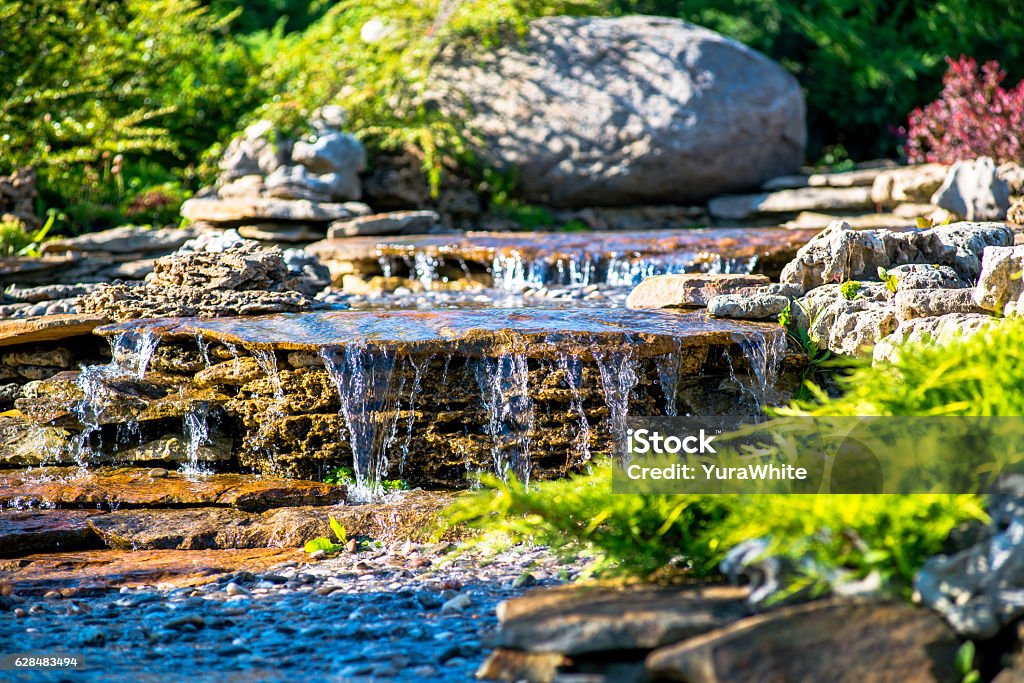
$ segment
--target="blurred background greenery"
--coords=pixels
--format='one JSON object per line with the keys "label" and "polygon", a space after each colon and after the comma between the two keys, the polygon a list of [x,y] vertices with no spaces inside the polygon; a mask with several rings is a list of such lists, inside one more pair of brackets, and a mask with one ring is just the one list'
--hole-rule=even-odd
{"label": "blurred background greenery", "polygon": [[[351,128],[372,148],[417,147],[435,184],[443,163],[473,165],[464,153],[459,126],[424,106],[420,99],[429,61],[443,45],[464,39],[490,47],[521,34],[530,18],[554,14],[655,14],[682,18],[735,37],[779,61],[801,81],[808,102],[808,163],[835,165],[854,159],[901,155],[900,131],[910,111],[939,95],[946,56],[970,55],[980,60],[999,59],[1013,84],[1024,75],[1024,4],[1014,0],[912,2],[908,0],[657,0],[426,0],[420,3],[379,0],[0,0],[0,27],[7,38],[0,46],[0,175],[29,164],[39,169],[43,210],[56,207],[67,216],[59,231],[104,227],[121,222],[174,222],[182,198],[213,178],[215,160],[225,142],[254,119],[269,117],[286,126],[299,126],[304,116],[321,104],[335,101],[349,108]],[[385,39],[369,43],[358,38],[361,26],[374,17],[385,19],[392,29]]]}

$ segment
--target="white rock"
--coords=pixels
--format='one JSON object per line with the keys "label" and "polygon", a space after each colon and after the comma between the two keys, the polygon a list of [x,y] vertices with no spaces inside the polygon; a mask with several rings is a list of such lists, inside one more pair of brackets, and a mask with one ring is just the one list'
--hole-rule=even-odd
{"label": "white rock", "polygon": [[942,185],[931,198],[931,203],[947,210],[969,221],[986,221],[1001,220],[1005,218],[1010,205],[1010,187],[1008,181],[998,175],[994,161],[986,156],[970,161],[958,161],[950,169]]}

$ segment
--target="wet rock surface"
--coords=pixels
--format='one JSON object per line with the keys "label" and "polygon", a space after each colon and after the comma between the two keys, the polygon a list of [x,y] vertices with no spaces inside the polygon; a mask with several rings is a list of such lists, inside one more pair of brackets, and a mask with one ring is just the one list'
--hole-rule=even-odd
{"label": "wet rock surface", "polygon": [[679,274],[677,275],[662,275],[645,278],[643,282],[633,289],[626,301],[627,307],[636,309],[657,308],[698,308],[707,306],[709,301],[717,296],[745,288],[750,288],[760,285],[767,285],[769,281],[767,277],[756,275],[711,274]]}
{"label": "wet rock surface", "polygon": [[189,477],[177,472],[164,471],[159,477],[147,468],[99,468],[86,472],[76,468],[41,467],[32,469],[0,470],[0,508],[23,507],[70,507],[109,508],[197,506],[229,506],[244,510],[260,511],[275,507],[295,505],[332,505],[345,500],[345,487],[315,482],[290,479],[262,478],[258,476],[226,473]]}

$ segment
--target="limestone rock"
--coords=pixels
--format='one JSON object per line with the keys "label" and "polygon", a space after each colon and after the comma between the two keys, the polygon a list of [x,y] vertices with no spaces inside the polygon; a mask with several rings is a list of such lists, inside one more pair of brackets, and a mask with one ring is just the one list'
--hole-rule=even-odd
{"label": "limestone rock", "polygon": [[837,188],[819,188],[809,187],[768,193],[715,197],[708,204],[709,213],[716,218],[730,220],[741,220],[760,213],[796,213],[804,211],[858,211],[873,208],[869,189],[861,187]]}
{"label": "limestone rock", "polygon": [[90,335],[95,328],[110,321],[105,316],[84,313],[75,315],[56,315],[36,318],[12,320],[0,320],[0,347],[61,340]]}
{"label": "limestone rock", "polygon": [[1017,163],[1011,161],[1002,163],[998,168],[997,172],[999,179],[1004,180],[1008,183],[1011,195],[1024,195],[1024,167]]}
{"label": "limestone rock", "polygon": [[520,172],[522,196],[528,201],[558,206],[683,203],[757,185],[769,178],[798,170],[805,142],[804,103],[797,81],[780,66],[744,45],[703,28],[671,18],[633,16],[617,18],[550,17],[532,21],[526,39],[489,51],[451,49],[442,54],[435,69],[434,88],[450,110],[468,109],[467,126],[482,136],[481,158],[497,168],[517,168]]}
{"label": "limestone rock", "polygon": [[808,175],[781,176],[770,180],[762,184],[761,189],[765,191],[773,191],[806,187],[825,187],[842,188],[866,186],[871,187],[874,181],[887,167],[881,165],[873,167],[859,168],[851,171],[815,173]]}
{"label": "limestone rock", "polygon": [[848,300],[842,296],[839,284],[826,285],[812,290],[799,300],[793,308],[798,326],[808,329],[810,337],[826,348],[836,353],[849,356],[862,356],[881,339],[896,330],[898,324],[889,294],[883,285],[876,283],[863,283],[854,300]]}
{"label": "limestone rock", "polygon": [[114,254],[130,254],[152,252],[173,252],[187,241],[197,236],[199,231],[193,227],[153,229],[137,226],[124,226],[78,236],[45,242],[41,250],[45,254],[72,252],[104,252]]}
{"label": "limestone rock", "polygon": [[748,296],[735,294],[714,296],[708,303],[708,312],[711,316],[737,319],[756,320],[769,320],[776,319],[781,312],[791,303],[789,297],[768,294]]}
{"label": "limestone rock", "polygon": [[1024,197],[1020,197],[1008,209],[1006,218],[1007,222],[1018,226],[1024,225]]}
{"label": "limestone rock", "polygon": [[646,278],[632,290],[627,299],[626,306],[634,309],[649,308],[696,307],[706,306],[709,300],[715,296],[728,293],[739,288],[769,284],[768,278],[762,275],[720,274],[708,274],[694,273],[686,274],[657,275]]}
{"label": "limestone rock", "polygon": [[897,681],[911,683],[958,682],[961,676],[953,665],[960,642],[942,619],[931,611],[900,604],[865,604],[831,600],[784,608],[743,620],[699,637],[653,651],[646,659],[647,672],[655,680],[678,680],[690,683],[737,683],[751,681]]}
{"label": "limestone rock", "polygon": [[942,185],[932,197],[931,203],[947,210],[969,221],[991,221],[1005,219],[1010,203],[1010,190],[1008,182],[999,176],[994,162],[991,158],[983,157],[970,161],[958,161],[950,169]]}
{"label": "limestone rock", "polygon": [[214,223],[233,223],[255,221],[295,221],[315,223],[325,223],[359,214],[362,206],[350,206],[346,203],[317,202],[306,200],[288,200],[269,197],[247,197],[245,198],[193,198],[184,202],[181,208],[182,216],[192,221],[206,221]]}
{"label": "limestone rock", "polygon": [[974,292],[975,303],[988,310],[1008,314],[1022,314],[1020,301],[1024,292],[1024,280],[1020,277],[1024,269],[1024,246],[1016,246],[996,247],[986,247],[983,256],[983,267]]}
{"label": "limestone rock", "polygon": [[299,141],[294,144],[292,150],[292,161],[321,176],[330,176],[333,181],[332,196],[339,199],[360,199],[362,193],[358,174],[366,167],[366,152],[361,142],[352,135],[336,131],[324,130],[311,142]]}
{"label": "limestone rock", "polygon": [[14,171],[10,176],[0,176],[0,220],[13,220],[21,223],[30,229],[38,228],[42,223],[40,219],[35,212],[37,195],[36,183],[37,177],[35,170],[31,166]]}
{"label": "limestone rock", "polygon": [[893,361],[898,357],[902,347],[908,344],[942,345],[958,339],[980,333],[999,321],[991,316],[969,313],[958,313],[926,317],[903,320],[891,334],[880,341],[873,349],[873,362]]}
{"label": "limestone rock", "polygon": [[53,458],[54,454],[60,453],[70,442],[71,434],[64,430],[53,426],[32,424],[20,418],[0,415],[0,467],[19,467],[39,465]]}
{"label": "limestone rock", "polygon": [[844,221],[836,221],[798,251],[796,258],[782,269],[781,282],[801,285],[806,290],[828,283],[877,278],[877,269],[909,264],[933,264],[950,266],[959,277],[967,281],[975,281],[981,270],[981,254],[987,246],[1012,244],[1014,233],[1002,223],[976,223],[964,222],[941,226],[918,232],[896,232],[878,229],[855,231]]}
{"label": "limestone rock", "polygon": [[[165,436],[145,443],[130,449],[118,451],[115,458],[120,462],[127,463],[157,461],[168,463],[188,463],[193,456],[189,451],[189,444],[173,434]],[[218,438],[211,443],[199,445],[195,450],[194,456],[196,461],[208,463],[229,461],[232,456],[232,444],[230,439]]]}
{"label": "limestone rock", "polygon": [[264,194],[266,190],[263,175],[245,175],[228,182],[222,185],[216,193],[222,199],[245,199],[258,197]]}
{"label": "limestone rock", "polygon": [[940,289],[901,290],[896,293],[894,300],[897,316],[901,321],[922,318],[952,314],[981,314],[987,312],[975,303],[973,290],[961,288],[951,289],[938,288]]}
{"label": "limestone rock", "polygon": [[1024,614],[1024,602],[1020,597],[1024,584],[1024,519],[1020,503],[1024,485],[1020,475],[1012,475],[1000,483],[998,493],[990,499],[991,525],[987,536],[974,545],[953,555],[939,555],[928,560],[915,577],[915,597],[919,602],[940,612],[958,634],[974,639],[989,639]]}
{"label": "limestone rock", "polygon": [[436,211],[425,210],[423,211],[402,211],[380,214],[374,214],[335,221],[329,228],[327,235],[328,239],[359,236],[413,234],[427,232],[432,228],[440,223],[441,217]]}
{"label": "limestone rock", "polygon": [[940,164],[924,164],[885,170],[874,181],[871,191],[871,201],[884,208],[892,208],[898,204],[909,203],[923,204],[928,202],[944,181],[947,173],[947,166]]}
{"label": "limestone rock", "polygon": [[250,242],[219,252],[202,251],[176,254],[158,259],[146,283],[116,284],[104,286],[79,301],[79,309],[86,313],[96,313],[120,321],[142,318],[199,316],[210,317],[308,310],[312,304],[301,291],[315,290],[315,285],[307,286],[304,276],[292,276],[281,251],[276,248],[262,248]]}
{"label": "limestone rock", "polygon": [[951,267],[932,264],[906,264],[887,269],[887,274],[897,278],[897,292],[926,289],[970,288],[970,284],[961,279]]}

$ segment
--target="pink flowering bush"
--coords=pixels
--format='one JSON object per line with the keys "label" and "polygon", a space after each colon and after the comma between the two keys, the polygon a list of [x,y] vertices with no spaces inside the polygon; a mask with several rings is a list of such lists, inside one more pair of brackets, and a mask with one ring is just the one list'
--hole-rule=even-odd
{"label": "pink flowering bush", "polygon": [[957,60],[947,57],[949,68],[943,79],[944,87],[939,98],[922,108],[915,109],[909,116],[906,150],[909,161],[916,163],[926,162],[952,163],[959,160],[988,156],[999,162],[1024,160],[1024,80],[1008,91],[1001,86],[1006,74],[996,61],[989,61],[979,68],[975,59],[962,56]]}

